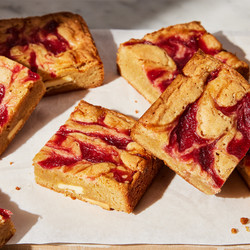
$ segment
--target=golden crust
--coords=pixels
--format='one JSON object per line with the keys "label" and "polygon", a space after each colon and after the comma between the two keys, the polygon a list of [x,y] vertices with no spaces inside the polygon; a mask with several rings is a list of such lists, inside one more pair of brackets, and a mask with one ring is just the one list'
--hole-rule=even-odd
{"label": "golden crust", "polygon": [[23,126],[43,96],[45,92],[45,87],[39,76],[35,73],[31,72],[28,68],[7,58],[0,56],[0,90],[1,94],[0,107],[1,114],[0,117],[0,154],[2,154],[9,144],[13,139],[18,132]]}
{"label": "golden crust", "polygon": [[117,64],[121,75],[141,94],[151,103],[155,101],[172,81],[181,70],[192,54],[200,48],[206,53],[210,54],[233,68],[243,75],[247,80],[249,76],[249,67],[247,63],[240,60],[233,54],[224,50],[221,43],[212,35],[206,31],[200,22],[194,21],[189,23],[179,24],[167,27],[151,33],[146,34],[142,39],[132,39],[119,45],[117,56]]}
{"label": "golden crust", "polygon": [[[185,36],[188,38],[190,35],[190,33],[202,32],[207,33],[206,31],[199,21],[191,21],[193,22],[179,24],[173,25],[166,27],[159,29],[161,30],[156,31],[147,34],[142,38],[148,41],[155,42],[159,41],[163,38],[162,37],[166,38],[171,37],[175,35]],[[218,41],[216,48],[220,48],[220,45]]]}
{"label": "golden crust", "polygon": [[245,181],[249,188],[250,190],[250,152],[247,153],[247,154],[239,164],[238,163],[237,169]]}
{"label": "golden crust", "polygon": [[[40,151],[35,157],[33,161],[34,162],[36,183],[69,196],[98,205],[106,209],[113,209],[131,213],[160,167],[161,161],[155,159],[129,137],[130,130],[135,123],[133,119],[119,113],[89,104],[83,101],[81,101],[64,125],[59,130]],[[51,166],[56,163],[55,156],[60,164]]]}
{"label": "golden crust", "polygon": [[40,74],[46,85],[48,95],[71,90],[96,87],[102,84],[104,76],[103,65],[90,32],[84,19],[79,15],[67,12],[62,12],[41,16],[0,20],[0,53],[17,61],[30,68]]}
{"label": "golden crust", "polygon": [[[218,193],[221,187],[240,160],[244,155],[248,149],[249,141],[249,129],[245,131],[239,131],[237,124],[246,111],[245,109],[242,114],[237,114],[238,110],[237,105],[244,100],[249,106],[249,99],[250,87],[247,81],[237,72],[230,67],[216,59],[203,53],[202,51],[198,51],[186,65],[183,70],[183,74],[179,74],[173,82],[139,120],[134,127],[131,134],[132,138],[155,156],[163,160],[171,168],[189,182],[202,191],[208,194]],[[231,145],[238,140],[243,143],[237,145],[241,148],[241,152],[229,153],[228,145]],[[227,107],[235,107],[235,109],[231,108],[231,112]],[[211,165],[208,164],[209,160]]]}

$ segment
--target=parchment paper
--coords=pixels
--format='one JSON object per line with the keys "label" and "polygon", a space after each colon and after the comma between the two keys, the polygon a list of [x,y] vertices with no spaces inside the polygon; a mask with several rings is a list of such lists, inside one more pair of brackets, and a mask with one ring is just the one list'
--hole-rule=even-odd
{"label": "parchment paper", "polygon": [[[163,168],[141,200],[133,213],[129,214],[113,211],[107,211],[97,206],[69,198],[45,188],[41,187],[35,183],[32,164],[33,157],[62,124],[68,119],[69,115],[81,99],[94,104],[113,109],[136,118],[140,117],[149,106],[148,102],[117,74],[116,65],[116,56],[117,46],[130,38],[141,38],[148,30],[93,30],[92,32],[105,67],[105,82],[103,86],[94,89],[69,93],[43,98],[28,121],[2,156],[0,163],[0,207],[10,209],[13,213],[12,218],[17,230],[15,235],[8,244],[19,244],[72,243],[115,244],[207,244],[215,245],[242,244],[250,244],[250,234],[240,222],[241,217],[250,217],[250,192],[236,171],[230,177],[224,186],[220,194],[212,196],[205,195],[186,182],[167,167]],[[224,43],[224,47],[248,62],[250,58],[250,34],[245,32],[223,32],[214,30],[214,34]],[[231,234],[231,227],[239,229],[237,234]]]}

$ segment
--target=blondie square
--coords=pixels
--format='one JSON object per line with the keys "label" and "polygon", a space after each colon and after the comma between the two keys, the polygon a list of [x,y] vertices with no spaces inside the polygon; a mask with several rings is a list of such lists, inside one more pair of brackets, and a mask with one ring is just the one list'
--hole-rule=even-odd
{"label": "blondie square", "polygon": [[45,88],[44,84],[41,80],[40,76],[24,66],[3,56],[0,56],[0,155],[1,155],[18,132],[23,126],[43,96],[45,92]]}
{"label": "blondie square", "polygon": [[18,62],[28,67],[34,72],[38,73],[42,78],[46,86],[47,94],[53,94],[78,89],[97,87],[102,84],[104,75],[103,66],[93,39],[84,19],[79,15],[67,12],[60,12],[41,16],[0,20],[0,54]]}
{"label": "blondie square", "polygon": [[135,122],[132,118],[116,112],[80,101],[79,105],[74,110],[65,124],[61,126],[54,136],[50,139],[33,160],[36,182],[41,185],[69,196],[98,205],[108,210],[112,209],[131,213],[156,174],[162,162],[154,158],[135,142],[130,138],[130,131]]}
{"label": "blondie square", "polygon": [[174,81],[138,121],[132,130],[131,137],[147,150],[157,157],[163,160],[169,167],[186,180],[202,191],[208,194],[213,194],[218,193],[230,174],[247,152],[250,146],[250,85],[239,73],[230,67],[211,56],[199,50],[190,60],[183,69],[183,73],[178,75]]}
{"label": "blondie square", "polygon": [[14,235],[16,230],[15,229],[14,225],[11,219],[11,217],[12,213],[8,210],[0,208],[0,247],[1,247],[5,244],[6,244],[9,239]]}

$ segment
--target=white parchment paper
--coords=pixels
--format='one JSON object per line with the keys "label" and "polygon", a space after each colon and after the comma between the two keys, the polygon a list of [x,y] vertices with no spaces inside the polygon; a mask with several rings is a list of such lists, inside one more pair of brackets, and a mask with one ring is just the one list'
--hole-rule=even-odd
{"label": "white parchment paper", "polygon": [[[71,199],[48,189],[41,187],[35,183],[32,164],[33,157],[62,124],[68,119],[69,115],[81,99],[93,104],[116,110],[138,119],[149,106],[148,102],[141,96],[123,79],[117,74],[116,65],[116,56],[117,46],[130,38],[140,38],[148,31],[142,30],[93,30],[92,32],[105,67],[105,82],[103,86],[94,89],[69,93],[43,98],[23,128],[2,156],[0,163],[0,207],[10,209],[13,213],[12,218],[17,230],[15,235],[8,244],[77,243],[110,244],[138,244],[142,243],[161,244],[209,244],[213,245],[238,244],[250,244],[250,234],[240,222],[241,217],[250,217],[250,192],[236,171],[230,177],[224,186],[220,194],[213,196],[205,195],[186,182],[166,167],[161,171],[143,197],[133,213],[129,214],[113,211],[107,211],[97,206]],[[214,33],[220,41],[224,43],[224,47],[248,62],[250,58],[250,33],[224,32],[214,30]],[[240,231],[236,234],[230,233],[233,226]],[[15,189],[20,186],[20,190]]]}

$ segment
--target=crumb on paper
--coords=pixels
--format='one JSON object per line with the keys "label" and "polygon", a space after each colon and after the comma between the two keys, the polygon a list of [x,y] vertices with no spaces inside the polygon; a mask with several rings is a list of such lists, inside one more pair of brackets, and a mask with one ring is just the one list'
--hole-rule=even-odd
{"label": "crumb on paper", "polygon": [[135,103],[138,103],[137,99],[136,101],[135,99]]}
{"label": "crumb on paper", "polygon": [[240,220],[241,224],[246,225],[249,221],[249,219],[245,217],[242,217]]}
{"label": "crumb on paper", "polygon": [[250,232],[250,227],[248,226],[245,227],[247,232]]}
{"label": "crumb on paper", "polygon": [[21,187],[18,186],[17,185],[15,189],[17,190],[21,190]]}
{"label": "crumb on paper", "polygon": [[232,228],[231,231],[232,234],[237,234],[238,232],[238,230],[236,228]]}
{"label": "crumb on paper", "polygon": [[13,165],[15,163],[12,161],[11,160],[10,165]]}
{"label": "crumb on paper", "polygon": [[135,110],[136,115],[138,112],[139,114],[139,110]]}

